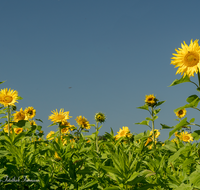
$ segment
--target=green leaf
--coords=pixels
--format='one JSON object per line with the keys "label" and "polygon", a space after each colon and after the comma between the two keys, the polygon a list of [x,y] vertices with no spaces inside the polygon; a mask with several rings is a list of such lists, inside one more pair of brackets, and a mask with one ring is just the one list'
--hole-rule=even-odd
{"label": "green leaf", "polygon": [[24,99],[20,96],[19,95],[17,99],[19,100],[21,100]]}
{"label": "green leaf", "polygon": [[160,124],[162,127],[162,129],[167,129],[174,128],[174,126],[171,127],[164,124]]}
{"label": "green leaf", "polygon": [[164,103],[166,101],[159,101],[161,102],[156,102],[158,103],[154,106],[157,107]]}
{"label": "green leaf", "polygon": [[142,125],[149,125],[149,121],[143,120],[145,121],[143,121],[139,123],[135,123],[135,124]]}
{"label": "green leaf", "polygon": [[192,118],[190,121],[190,123],[193,123],[195,120],[195,118]]}
{"label": "green leaf", "polygon": [[114,187],[108,187],[103,190],[121,190],[121,188],[117,186],[112,186]]}
{"label": "green leaf", "polygon": [[43,123],[44,122],[40,119],[36,119],[34,120],[39,121]]}
{"label": "green leaf", "polygon": [[199,140],[200,138],[200,130],[195,130],[191,135],[194,139],[195,140]]}
{"label": "green leaf", "polygon": [[200,91],[200,87],[199,87],[195,90]]}
{"label": "green leaf", "polygon": [[149,110],[148,105],[144,104],[146,105],[139,107],[136,108],[141,109]]}
{"label": "green leaf", "polygon": [[185,100],[189,103],[190,103],[199,97],[196,95],[192,95],[190,96]]}
{"label": "green leaf", "polygon": [[169,87],[172,86],[176,86],[174,85],[180,84],[186,82],[191,82],[190,78],[186,75],[185,78],[183,75],[181,79],[175,79]]}
{"label": "green leaf", "polygon": [[0,84],[4,83],[6,81],[2,81],[1,83],[0,81]]}
{"label": "green leaf", "polygon": [[181,122],[176,125],[173,130],[169,132],[169,138],[168,139],[177,131],[181,129],[183,128],[181,127],[187,124],[188,124],[187,119],[188,118],[184,118]]}
{"label": "green leaf", "polygon": [[91,181],[87,183],[87,184],[80,188],[82,189],[80,190],[88,188],[98,183],[98,181],[96,180],[92,181]]}
{"label": "green leaf", "polygon": [[191,102],[192,103],[187,104],[184,106],[178,108],[173,111],[176,112],[182,109],[187,108],[192,108],[197,107],[198,104],[200,100],[200,98],[198,97]]}
{"label": "green leaf", "polygon": [[156,109],[153,111],[155,115],[159,113],[161,109],[159,108],[157,109]]}

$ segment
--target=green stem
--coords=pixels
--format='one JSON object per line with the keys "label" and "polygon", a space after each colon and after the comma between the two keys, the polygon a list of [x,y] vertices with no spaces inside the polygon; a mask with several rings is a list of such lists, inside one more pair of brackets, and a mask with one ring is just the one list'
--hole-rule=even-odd
{"label": "green stem", "polygon": [[8,104],[8,136],[10,136],[10,106]]}
{"label": "green stem", "polygon": [[59,124],[59,135],[61,139],[61,133],[60,122]]}
{"label": "green stem", "polygon": [[151,112],[152,110],[151,114],[152,120],[152,127],[153,141],[153,147],[156,148],[155,139],[154,129],[154,125],[153,116],[154,116],[153,111],[153,107],[151,107]]}
{"label": "green stem", "polygon": [[98,132],[97,134],[98,130],[98,121],[96,124],[96,151],[99,152],[98,145]]}
{"label": "green stem", "polygon": [[198,68],[198,76],[199,86],[200,88],[200,73]]}

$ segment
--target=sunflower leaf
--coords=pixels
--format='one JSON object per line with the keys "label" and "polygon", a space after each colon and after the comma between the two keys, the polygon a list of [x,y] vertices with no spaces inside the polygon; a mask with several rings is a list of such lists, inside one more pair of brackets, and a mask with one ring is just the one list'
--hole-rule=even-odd
{"label": "sunflower leaf", "polygon": [[195,118],[192,118],[190,121],[190,123],[193,123],[195,120]]}
{"label": "sunflower leaf", "polygon": [[191,135],[194,139],[195,140],[199,140],[200,138],[200,130],[195,130]]}
{"label": "sunflower leaf", "polygon": [[187,104],[184,106],[178,108],[173,111],[176,112],[182,109],[187,108],[192,108],[197,107],[198,104],[200,100],[200,98],[198,97],[191,102],[192,103]]}
{"label": "sunflower leaf", "polygon": [[199,97],[196,95],[192,95],[190,96],[185,100],[189,103],[190,103]]}
{"label": "sunflower leaf", "polygon": [[0,84],[4,83],[6,81],[2,81],[1,83],[0,81]]}
{"label": "sunflower leaf", "polygon": [[142,125],[149,125],[149,121],[143,120],[145,121],[143,121],[139,123],[135,123],[135,124]]}
{"label": "sunflower leaf", "polygon": [[174,86],[178,84],[180,84],[186,82],[191,82],[190,78],[186,75],[185,78],[183,75],[181,79],[175,79],[170,86],[167,87],[169,87]]}
{"label": "sunflower leaf", "polygon": [[174,126],[171,127],[164,124],[160,124],[162,127],[162,129],[167,129],[174,128]]}
{"label": "sunflower leaf", "polygon": [[169,138],[168,139],[177,131],[183,128],[181,127],[188,124],[187,119],[188,118],[184,118],[181,122],[176,125],[173,130],[169,132]]}
{"label": "sunflower leaf", "polygon": [[154,106],[157,107],[164,103],[166,101],[159,101],[161,102],[156,102],[158,103]]}
{"label": "sunflower leaf", "polygon": [[139,107],[136,108],[141,109],[149,110],[148,105],[144,104],[146,105]]}
{"label": "sunflower leaf", "polygon": [[57,125],[57,123],[54,123],[48,126],[46,127],[50,127],[56,125]]}

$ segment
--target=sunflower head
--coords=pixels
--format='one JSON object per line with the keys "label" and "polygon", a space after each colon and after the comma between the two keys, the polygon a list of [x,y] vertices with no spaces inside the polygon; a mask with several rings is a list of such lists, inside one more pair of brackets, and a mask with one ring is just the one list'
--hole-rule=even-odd
{"label": "sunflower head", "polygon": [[183,109],[182,109],[176,112],[175,113],[177,117],[182,118],[186,115],[186,111],[187,112],[185,108]]}
{"label": "sunflower head", "polygon": [[132,136],[128,127],[126,126],[124,127],[123,125],[122,129],[120,128],[119,132],[116,133],[118,133],[115,137],[116,141],[117,140],[121,137],[131,137]]}
{"label": "sunflower head", "polygon": [[187,142],[193,141],[193,138],[190,133],[186,132],[182,132],[180,138],[182,141]]}
{"label": "sunflower head", "polygon": [[56,111],[53,110],[52,113],[53,113],[50,117],[49,115],[49,120],[50,120],[55,123],[62,123],[63,121],[67,121],[66,120],[71,118],[73,116],[69,116],[69,111],[65,112],[64,111],[63,107],[62,110],[61,108],[59,114],[56,108]]}
{"label": "sunflower head", "polygon": [[106,118],[105,114],[100,112],[95,114],[95,118],[96,122],[100,122],[101,123],[105,122]]}
{"label": "sunflower head", "polygon": [[16,111],[13,115],[14,117],[14,121],[17,122],[21,120],[25,120],[26,118],[25,113],[21,107],[20,111]]}
{"label": "sunflower head", "polygon": [[15,91],[10,89],[8,91],[7,87],[6,89],[1,89],[0,94],[0,104],[2,104],[5,106],[3,107],[10,106],[14,106],[16,102],[17,103],[18,103],[17,101],[18,97],[18,93],[15,89]]}
{"label": "sunflower head", "polygon": [[181,43],[181,47],[183,47],[178,49],[180,50],[175,49],[175,50],[177,53],[178,54],[173,54],[175,57],[170,58],[172,59],[171,64],[175,65],[175,69],[177,67],[179,67],[176,73],[176,74],[181,73],[181,76],[183,73],[185,78],[186,74],[188,77],[193,76],[194,76],[194,73],[197,73],[199,68],[200,68],[200,47],[198,43],[198,40],[195,40],[194,43],[192,39],[189,46],[184,42],[184,44]]}
{"label": "sunflower head", "polygon": [[79,117],[78,115],[76,119],[75,119],[78,125],[83,129],[87,129],[87,130],[91,128],[89,122],[85,117],[80,115]]}
{"label": "sunflower head", "polygon": [[36,111],[33,107],[29,107],[24,110],[27,120],[29,119],[33,119],[31,118],[35,117],[36,113]]}
{"label": "sunflower head", "polygon": [[17,134],[21,133],[22,131],[23,133],[23,128],[14,128],[14,132]]}
{"label": "sunflower head", "polygon": [[[8,133],[8,125],[7,123],[4,127],[4,132]],[[10,125],[10,133],[12,133],[12,123],[8,124]]]}
{"label": "sunflower head", "polygon": [[157,103],[158,99],[157,101],[156,97],[152,94],[148,95],[146,95],[145,98],[145,103],[149,106],[154,107]]}

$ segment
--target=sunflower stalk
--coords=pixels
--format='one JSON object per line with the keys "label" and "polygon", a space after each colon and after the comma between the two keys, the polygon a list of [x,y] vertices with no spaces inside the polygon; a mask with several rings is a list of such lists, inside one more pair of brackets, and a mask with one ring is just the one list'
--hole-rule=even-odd
{"label": "sunflower stalk", "polygon": [[153,141],[153,147],[156,148],[155,140],[154,127],[154,118],[153,120],[154,116],[154,114],[153,110],[154,112],[153,107],[151,107],[151,111],[152,123],[152,127]]}
{"label": "sunflower stalk", "polygon": [[10,106],[8,104],[8,136],[10,136]]}
{"label": "sunflower stalk", "polygon": [[98,145],[98,123],[100,122],[96,122],[96,151],[99,152]]}
{"label": "sunflower stalk", "polygon": [[200,88],[200,73],[198,68],[198,76],[199,86]]}

